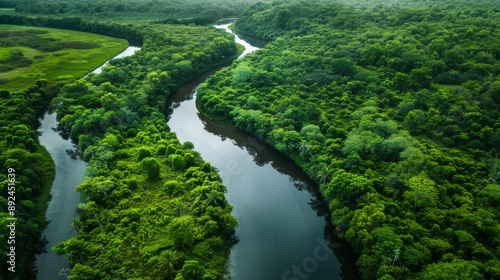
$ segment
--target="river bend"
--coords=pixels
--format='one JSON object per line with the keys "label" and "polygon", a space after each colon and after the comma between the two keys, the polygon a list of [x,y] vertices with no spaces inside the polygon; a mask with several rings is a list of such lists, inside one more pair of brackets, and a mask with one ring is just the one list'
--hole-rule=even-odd
{"label": "river bend", "polygon": [[[59,256],[50,250],[52,247],[61,242],[68,240],[76,234],[70,225],[75,214],[75,210],[79,201],[79,193],[75,192],[75,187],[80,184],[86,167],[86,163],[79,159],[73,157],[76,153],[76,146],[69,140],[63,139],[56,129],[58,124],[55,113],[50,114],[46,113],[41,121],[41,125],[38,130],[41,134],[39,138],[40,144],[46,148],[54,161],[56,170],[55,178],[50,191],[51,198],[46,213],[46,218],[49,223],[43,234],[47,239],[48,243],[46,247],[47,253],[38,255],[36,259],[38,271],[37,275],[37,279],[42,280],[48,280],[63,279],[59,274],[60,270],[64,268],[69,268],[69,263],[63,256]],[[113,58],[118,58],[133,55],[139,48],[131,46]],[[91,73],[99,74],[108,61],[101,66]]]}
{"label": "river bend", "polygon": [[[171,113],[168,124],[181,142],[191,141],[204,159],[218,168],[227,190],[226,198],[233,207],[233,214],[238,220],[239,224],[236,230],[236,234],[239,241],[232,249],[227,264],[227,279],[244,280],[309,279],[313,280],[340,279],[340,265],[325,240],[325,218],[312,208],[321,204],[311,190],[313,184],[302,170],[289,159],[251,136],[236,129],[215,123],[200,115],[196,107],[196,86],[207,77],[201,77],[177,91],[171,102]],[[258,49],[236,35],[236,42],[245,46],[246,50],[240,58]],[[232,33],[227,24],[215,26]]]}
{"label": "river bend", "polygon": [[[303,171],[290,160],[272,148],[240,130],[215,123],[200,115],[195,105],[196,87],[214,72],[212,71],[180,88],[169,101],[170,114],[168,124],[180,141],[191,141],[204,159],[218,168],[228,191],[225,197],[233,207],[233,214],[238,220],[239,224],[236,230],[236,235],[239,241],[232,249],[227,264],[226,279],[243,280],[290,280],[309,279],[314,280],[341,279],[340,265],[325,239],[325,228],[327,224],[324,215],[324,205],[313,190],[315,186]],[[56,164],[56,177],[51,190],[52,199],[47,210],[47,219],[51,222],[44,233],[49,242],[47,246],[48,253],[37,257],[38,279],[43,280],[60,279],[59,271],[69,266],[68,261],[50,251],[51,247],[70,238],[75,234],[70,227],[79,198],[75,188],[81,181],[86,165],[83,161],[71,158],[68,152],[76,148],[69,140],[64,140],[55,130],[57,123],[54,114],[46,114],[42,121],[40,143],[46,147]],[[238,59],[258,49],[236,35],[236,42],[245,46],[245,51]],[[116,57],[132,55],[136,49],[131,48]],[[232,33],[227,24],[215,26]],[[105,64],[92,72],[98,74]]]}

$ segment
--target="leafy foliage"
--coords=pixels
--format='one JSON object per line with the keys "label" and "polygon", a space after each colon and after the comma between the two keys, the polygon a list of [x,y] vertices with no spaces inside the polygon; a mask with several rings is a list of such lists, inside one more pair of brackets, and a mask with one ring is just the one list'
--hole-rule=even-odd
{"label": "leafy foliage", "polygon": [[225,188],[214,168],[202,160],[189,141],[182,145],[170,131],[165,118],[165,101],[176,88],[200,74],[236,56],[236,47],[231,37],[211,27],[157,25],[144,31],[144,46],[135,55],[111,61],[100,75],[91,74],[71,84],[65,85],[52,103],[57,109],[60,126],[78,145],[80,155],[89,162],[84,181],[78,188],[84,198],[77,210],[79,235],[53,248],[57,253],[67,255],[73,269],[68,279],[108,279],[125,278],[160,279],[221,279],[237,222],[230,213],[232,208],[224,199]]}
{"label": "leafy foliage", "polygon": [[231,124],[264,140],[295,161],[317,182],[332,211],[332,223],[345,233],[345,237],[360,256],[357,263],[364,279],[448,279],[456,277],[496,279],[500,240],[496,237],[500,232],[498,201],[497,197],[499,144],[497,140],[500,116],[497,85],[499,81],[499,58],[498,1],[483,1],[473,4],[467,1],[397,1],[390,3],[379,1],[347,1],[340,3],[325,1],[281,1],[269,4],[259,3],[247,10],[236,22],[235,27],[239,31],[272,41],[266,47],[212,76],[198,91],[197,106],[213,119]]}
{"label": "leafy foliage", "polygon": [[259,1],[255,0],[212,0],[208,1],[192,0],[158,0],[154,1],[144,0],[116,0],[92,1],[68,0],[64,1],[40,0],[14,0],[8,7],[15,7],[15,11],[19,13],[24,13],[48,15],[78,15],[104,17],[109,18],[124,17],[136,15],[145,15],[160,19],[163,23],[186,24],[190,23],[201,24],[206,24],[222,18],[234,17],[242,12],[246,8]]}
{"label": "leafy foliage", "polygon": [[[55,172],[53,163],[47,151],[38,144],[37,129],[39,125],[38,119],[43,113],[50,99],[44,89],[45,81],[38,81],[38,83],[22,91],[16,92],[0,91],[0,171],[1,192],[0,201],[1,208],[0,221],[0,235],[4,237],[0,245],[0,260],[2,264],[2,275],[13,275],[8,269],[9,254],[11,245],[15,247],[16,276],[20,279],[36,279],[35,255],[45,252],[46,240],[41,235],[47,224],[45,219],[46,201]],[[11,209],[16,219],[15,238],[15,243],[9,243],[7,238],[10,234],[10,229],[6,226],[12,222],[10,214]],[[14,183],[14,190],[10,187],[9,182]],[[15,175],[14,179],[6,174],[10,173]],[[15,202],[8,198],[14,196]],[[12,168],[14,172],[7,172]]]}

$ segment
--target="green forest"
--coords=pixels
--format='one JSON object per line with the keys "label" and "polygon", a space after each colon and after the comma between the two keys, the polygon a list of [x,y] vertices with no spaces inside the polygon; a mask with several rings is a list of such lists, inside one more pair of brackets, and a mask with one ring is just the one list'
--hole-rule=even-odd
{"label": "green forest", "polygon": [[94,74],[63,87],[52,103],[59,104],[57,112],[61,128],[68,133],[70,138],[76,141],[82,158],[89,163],[85,175],[87,179],[77,189],[85,198],[76,210],[80,217],[74,219],[72,224],[79,233],[76,237],[57,246],[55,250],[62,254],[66,254],[75,265],[71,272],[71,279],[114,279],[118,278],[157,279],[220,279],[237,221],[230,215],[231,207],[224,198],[225,188],[215,169],[201,159],[190,142],[180,143],[169,130],[164,114],[165,100],[175,88],[233,56],[237,50],[235,43],[223,33],[207,27],[202,28],[185,26],[161,26],[148,34],[141,51],[134,56],[115,60],[99,76]]}
{"label": "green forest", "polygon": [[185,23],[205,24],[209,24],[218,19],[234,17],[240,14],[253,3],[262,2],[266,1],[252,0],[212,0],[208,1],[192,0],[107,0],[103,1],[85,0],[10,0],[8,1],[0,1],[0,7],[13,8],[19,14],[30,14],[60,16],[79,16],[88,17],[92,19],[99,17],[110,19],[116,18],[122,20],[127,20],[130,18],[156,18],[164,22],[187,24]]}
{"label": "green forest", "polygon": [[248,9],[236,21],[235,30],[271,41],[265,48],[211,77],[199,90],[198,107],[211,118],[233,125],[262,139],[298,163],[318,184],[332,214],[332,221],[340,235],[350,243],[359,257],[357,264],[364,279],[498,279],[500,275],[499,181],[500,177],[500,62],[500,2],[493,1],[399,1],[389,5],[372,1],[353,1],[344,3],[323,1],[307,2],[278,1],[268,4],[260,3]]}
{"label": "green forest", "polygon": [[[55,171],[53,160],[38,140],[39,119],[47,110],[57,112],[60,133],[76,143],[79,157],[88,163],[83,182],[76,189],[82,196],[69,230],[76,232],[76,236],[51,248],[70,262],[72,271],[61,271],[67,279],[144,279],[209,280],[224,279],[225,266],[231,247],[238,241],[234,233],[238,223],[225,196],[226,189],[217,169],[204,160],[191,142],[180,142],[168,126],[166,103],[177,88],[206,72],[232,61],[232,65],[217,72],[198,88],[197,109],[212,120],[239,128],[264,141],[299,165],[316,183],[329,208],[335,236],[348,242],[357,256],[356,264],[363,279],[500,279],[500,2],[495,0],[402,0],[398,1],[366,0],[261,1],[255,0],[125,0],[0,0],[0,102],[0,193],[0,236],[9,236],[9,169],[16,170],[16,274],[9,272],[7,238],[0,242],[1,279],[36,279],[35,255],[43,253],[47,242],[41,233],[48,226],[44,216]],[[79,58],[97,65],[122,48],[125,39],[142,47],[135,55],[110,61],[102,73],[82,76],[96,67],[73,64],[69,76],[45,65],[65,55],[102,50],[106,46],[81,32],[114,37],[117,43],[104,54]],[[242,51],[232,36],[211,26],[214,21],[226,18],[237,18],[231,29],[269,42],[265,47],[241,60],[233,61]],[[49,28],[65,29],[76,40],[45,36]],[[46,74],[42,77],[36,75],[7,84],[12,79],[21,77],[16,71]],[[13,25],[28,27],[33,31],[14,31]]]}
{"label": "green forest", "polygon": [[[34,279],[35,262],[35,254],[41,254],[45,249],[46,241],[42,237],[42,233],[47,224],[45,217],[45,211],[49,192],[55,172],[53,161],[43,146],[39,146],[37,130],[39,125],[38,116],[43,113],[50,100],[50,96],[46,94],[44,82],[40,81],[25,90],[13,93],[4,90],[0,90],[0,106],[1,110],[0,123],[0,164],[2,173],[0,173],[1,189],[0,203],[2,211],[0,215],[0,234],[2,238],[0,245],[0,259],[2,263],[2,271],[0,279]],[[16,222],[16,266],[24,268],[22,272],[16,275],[20,278],[2,278],[9,275],[7,257],[11,244],[6,241],[11,232],[7,226],[10,222],[11,213],[15,213]],[[9,188],[9,183],[14,183],[14,188]],[[15,197],[16,201],[12,201],[7,197]],[[7,175],[9,174],[15,174],[14,178]],[[13,168],[13,173],[7,172]]]}
{"label": "green forest", "polygon": [[[18,81],[12,86],[1,88],[2,107],[0,148],[2,194],[1,235],[9,236],[9,212],[15,206],[6,198],[15,194],[16,236],[16,274],[11,273],[7,262],[11,244],[6,241],[1,243],[2,279],[36,279],[35,254],[44,253],[46,241],[42,234],[47,225],[44,215],[55,170],[50,156],[38,142],[39,119],[47,109],[57,110],[61,132],[78,144],[79,154],[88,164],[83,183],[76,189],[82,194],[75,218],[68,229],[78,233],[75,237],[52,248],[71,262],[71,272],[61,271],[69,279],[221,279],[231,244],[235,242],[234,231],[237,223],[224,196],[225,188],[215,168],[203,160],[190,142],[180,143],[169,130],[164,113],[166,98],[179,86],[203,73],[235,58],[239,51],[232,37],[211,27],[169,25],[164,22],[144,22],[97,21],[99,14],[90,20],[76,10],[66,17],[41,16],[4,10],[0,23],[27,26],[27,31],[14,31],[14,25],[6,32],[2,47],[5,81],[19,78],[18,71],[41,74],[45,71],[46,79]],[[132,57],[115,60],[99,75],[92,74],[81,80],[85,70],[89,72],[122,46],[109,38],[105,44],[87,34],[36,28],[41,26],[89,32],[123,38],[142,45],[141,51]],[[71,63],[64,69],[42,67],[84,54],[86,50],[104,46],[115,47],[90,56],[84,68]],[[8,170],[15,170],[16,192],[10,192]],[[59,43],[54,34],[71,39],[68,43]],[[79,42],[79,34],[85,35],[88,42]],[[59,79],[61,70],[71,74]],[[146,18],[150,10],[141,15]]]}
{"label": "green forest", "polygon": [[[1,100],[0,135],[0,164],[5,171],[0,176],[2,195],[0,199],[2,210],[0,216],[1,232],[2,236],[10,236],[7,225],[11,222],[8,218],[17,217],[15,243],[1,242],[2,272],[9,276],[6,254],[11,252],[9,245],[16,245],[16,265],[23,268],[16,279],[35,279],[35,255],[45,251],[46,241],[42,234],[47,224],[45,217],[51,184],[54,179],[54,164],[48,152],[38,142],[39,117],[43,115],[52,99],[64,81],[72,80],[94,68],[110,57],[109,53],[121,51],[127,44],[126,40],[114,39],[98,35],[71,31],[29,27],[14,25],[0,25],[0,68],[0,96]],[[74,60],[89,58],[83,63],[72,63]],[[95,44],[79,41],[92,39]],[[6,170],[14,170],[13,174]],[[7,175],[14,174],[14,178]]]}

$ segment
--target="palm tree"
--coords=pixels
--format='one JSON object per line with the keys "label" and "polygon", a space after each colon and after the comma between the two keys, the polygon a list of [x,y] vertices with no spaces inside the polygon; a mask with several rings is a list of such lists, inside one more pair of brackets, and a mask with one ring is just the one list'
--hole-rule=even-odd
{"label": "palm tree", "polygon": [[175,266],[180,257],[178,253],[175,251],[170,250],[166,250],[160,254],[160,267],[165,267],[165,269],[167,273],[168,279],[172,279],[172,273],[175,272]]}
{"label": "palm tree", "polygon": [[80,233],[82,232],[81,228],[82,224],[81,220],[77,217],[75,217],[72,219],[72,223],[69,225],[72,226],[72,230],[69,232],[77,231],[75,232]]}
{"label": "palm tree", "polygon": [[359,196],[358,202],[359,200],[358,206],[363,206],[370,205],[370,204],[375,202],[378,201],[378,198],[376,194],[374,193],[366,193],[366,194],[360,197]]}
{"label": "palm tree", "polygon": [[310,151],[310,145],[306,142],[308,141],[303,140],[300,147],[299,146],[299,150],[302,154],[302,152],[306,152],[306,151],[312,156],[311,152]]}
{"label": "palm tree", "polygon": [[317,177],[320,181],[320,183],[325,184],[329,181],[329,174],[331,173],[328,167],[324,167],[320,169],[317,174]]}
{"label": "palm tree", "polygon": [[83,256],[86,254],[82,252],[84,251],[80,251],[76,249],[72,249],[66,253],[66,256],[68,260],[71,264],[72,261],[71,261],[77,254],[79,258],[81,263],[84,265],[85,265],[85,260],[84,262]]}
{"label": "palm tree", "polygon": [[65,254],[66,255],[65,257],[68,261],[71,266],[72,261],[71,260],[74,256],[74,252],[72,251],[70,251]]}
{"label": "palm tree", "polygon": [[66,255],[70,258],[72,258],[77,255],[80,259],[80,261],[84,266],[85,264],[85,262],[83,257],[86,255],[85,248],[83,247],[84,245],[78,242],[79,243],[69,243],[67,248],[65,248],[65,251],[67,251]]}
{"label": "palm tree", "polygon": [[212,191],[208,197],[207,203],[210,205],[214,206],[218,206],[223,207],[225,203],[223,197],[221,197],[217,191]]}

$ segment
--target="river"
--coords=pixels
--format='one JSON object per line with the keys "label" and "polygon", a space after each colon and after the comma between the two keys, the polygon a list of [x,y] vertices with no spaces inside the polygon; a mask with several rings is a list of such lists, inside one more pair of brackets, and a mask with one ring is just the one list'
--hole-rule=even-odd
{"label": "river", "polygon": [[[128,48],[121,53],[115,56],[113,59],[122,58],[133,55],[136,51],[140,50],[140,47],[133,46],[129,46]],[[99,67],[92,71],[92,73],[96,74],[100,74],[105,66],[107,66],[109,62],[109,60],[107,61]]]}
{"label": "river", "polygon": [[[181,142],[191,141],[204,159],[219,169],[223,181],[227,188],[226,198],[233,207],[233,214],[238,220],[239,224],[236,230],[236,235],[239,241],[232,249],[227,264],[226,279],[243,280],[309,279],[313,280],[342,279],[340,264],[325,240],[325,216],[320,215],[325,206],[313,191],[315,187],[304,172],[290,160],[272,148],[240,130],[215,123],[199,114],[196,107],[196,86],[212,73],[203,76],[178,90],[174,95],[170,103],[171,112],[168,124]],[[258,49],[237,36],[235,41],[245,46],[246,50],[240,58]],[[215,26],[232,33],[227,24]]]}
{"label": "river", "polygon": [[[290,160],[272,148],[240,130],[215,123],[199,114],[195,105],[196,87],[214,72],[210,72],[180,88],[169,101],[170,114],[168,124],[180,141],[191,141],[204,159],[218,168],[228,191],[225,197],[233,207],[233,214],[238,220],[239,224],[236,230],[236,235],[239,241],[232,249],[227,264],[226,279],[243,280],[297,280],[301,279],[322,280],[342,279],[341,266],[325,239],[329,226],[323,213],[327,212],[326,205],[318,197],[316,187],[303,171]],[[68,261],[50,251],[51,247],[72,237],[76,233],[71,231],[71,222],[80,196],[74,188],[80,183],[86,165],[83,161],[71,158],[67,151],[76,149],[71,142],[62,138],[54,129],[57,125],[55,114],[46,114],[42,122],[40,143],[46,147],[56,164],[56,176],[51,192],[52,197],[47,212],[47,219],[51,221],[44,233],[48,240],[47,253],[37,257],[38,279],[43,280],[63,279],[59,275],[60,270],[69,266]],[[258,49],[248,43],[237,35],[235,40],[247,48],[240,58]],[[216,26],[232,33],[225,24]],[[128,49],[129,55],[133,54],[134,49]],[[100,73],[101,66],[93,72]]]}
{"label": "river", "polygon": [[[59,274],[60,270],[64,268],[69,268],[69,263],[63,256],[59,256],[50,250],[52,247],[61,242],[68,240],[76,234],[70,225],[74,216],[77,205],[79,201],[79,193],[75,192],[75,187],[80,184],[86,167],[86,163],[79,159],[70,157],[76,150],[75,145],[69,140],[64,140],[56,130],[57,126],[56,113],[46,113],[41,121],[41,125],[38,131],[42,134],[39,139],[41,145],[45,146],[55,163],[56,171],[55,178],[50,192],[51,198],[46,213],[46,219],[50,222],[43,234],[47,239],[48,243],[46,247],[47,253],[36,256],[38,270],[37,279],[42,280],[47,280],[64,279]],[[131,46],[113,58],[119,58],[131,55],[140,48]],[[99,74],[107,62],[91,73]]]}

